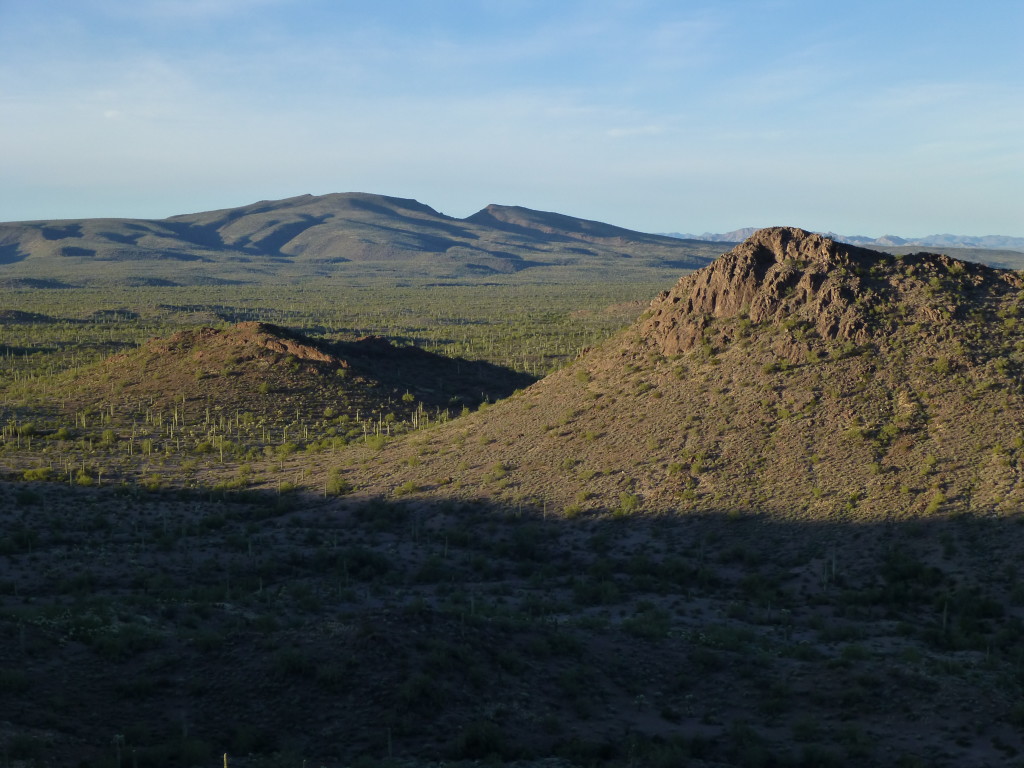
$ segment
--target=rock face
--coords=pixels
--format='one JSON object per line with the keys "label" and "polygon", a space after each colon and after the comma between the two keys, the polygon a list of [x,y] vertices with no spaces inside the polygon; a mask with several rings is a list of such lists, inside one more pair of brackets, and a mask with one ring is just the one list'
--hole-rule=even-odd
{"label": "rock face", "polygon": [[652,304],[653,313],[643,326],[643,333],[658,342],[665,354],[682,353],[700,344],[710,319],[746,315],[752,323],[770,322],[800,311],[813,315],[817,331],[823,338],[864,342],[869,334],[862,311],[851,301],[859,290],[858,277],[846,274],[846,267],[859,258],[877,258],[876,254],[837,243],[825,237],[796,228],[775,227],[761,230],[707,267],[681,279],[673,289],[660,295]]}
{"label": "rock face", "polygon": [[672,290],[661,294],[652,302],[650,315],[641,326],[641,333],[668,355],[683,353],[701,344],[710,325],[718,318],[746,317],[752,324],[789,322],[809,324],[823,340],[864,344],[887,325],[879,317],[879,308],[892,303],[924,281],[954,275],[968,287],[979,287],[984,283],[1002,283],[1003,289],[1019,285],[1019,277],[933,254],[917,254],[902,258],[900,268],[893,268],[887,255],[834,241],[826,237],[793,227],[775,227],[760,230],[710,265],[682,278]]}
{"label": "rock face", "polygon": [[262,322],[244,322],[236,325],[234,330],[241,340],[263,347],[273,352],[290,355],[301,360],[319,362],[346,368],[348,363],[314,345],[310,339],[297,335],[282,327]]}

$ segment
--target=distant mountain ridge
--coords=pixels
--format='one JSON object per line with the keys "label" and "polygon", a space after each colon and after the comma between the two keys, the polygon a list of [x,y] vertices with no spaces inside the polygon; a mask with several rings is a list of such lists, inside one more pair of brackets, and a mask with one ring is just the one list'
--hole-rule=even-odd
{"label": "distant mountain ridge", "polygon": [[[948,234],[935,234],[917,238],[904,238],[894,235],[884,235],[878,238],[873,238],[857,235],[847,236],[829,232],[820,233],[836,241],[863,246],[910,246],[952,248],[972,248],[996,250],[1017,250],[1024,251],[1024,237],[1017,237],[997,235],[975,236]],[[724,233],[714,233],[706,232],[699,235],[683,233],[666,233],[667,236],[700,241],[736,243],[744,241],[756,232],[758,228],[748,227]]]}
{"label": "distant mountain ridge", "polygon": [[561,279],[594,276],[614,279],[645,272],[654,279],[707,264],[719,253],[717,245],[642,233],[594,221],[520,207],[491,205],[465,219],[449,217],[416,200],[365,193],[341,193],[318,196],[308,195],[156,220],[94,219],[0,223],[0,281],[52,279],[74,284],[181,285],[293,281],[324,277],[460,279],[509,275],[529,269],[541,276],[559,270]]}

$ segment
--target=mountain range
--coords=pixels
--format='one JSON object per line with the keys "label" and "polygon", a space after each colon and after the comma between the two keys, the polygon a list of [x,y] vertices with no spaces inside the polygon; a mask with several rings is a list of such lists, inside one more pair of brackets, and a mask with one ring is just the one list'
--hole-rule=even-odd
{"label": "mountain range", "polygon": [[702,266],[718,255],[718,245],[637,232],[607,224],[515,206],[491,205],[464,219],[449,217],[415,200],[361,193],[309,195],[163,219],[94,219],[0,223],[0,284],[36,287],[111,283],[153,285],[279,282],[331,276],[402,279],[411,278],[457,280],[508,275],[528,270],[541,280],[556,272],[564,277],[616,278],[639,271],[657,279]]}
{"label": "mountain range", "polygon": [[[698,269],[720,255],[722,243],[734,244],[754,234],[753,227],[720,234],[647,234],[601,222],[516,206],[492,204],[463,219],[447,216],[416,200],[365,193],[341,193],[318,196],[307,195],[161,219],[111,218],[0,223],[0,287],[53,288],[108,284],[131,285],[275,284],[321,278],[462,281],[505,279],[525,271],[532,281],[626,280],[672,281],[680,271]],[[1024,238],[936,235],[913,240],[890,236],[877,239],[829,235],[833,240],[905,254],[921,247],[936,248],[959,258],[1005,268],[1024,268]]]}

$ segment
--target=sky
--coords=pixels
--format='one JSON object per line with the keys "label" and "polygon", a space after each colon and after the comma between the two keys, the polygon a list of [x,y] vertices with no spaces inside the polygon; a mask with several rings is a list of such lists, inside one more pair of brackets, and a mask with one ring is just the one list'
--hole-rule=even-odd
{"label": "sky", "polygon": [[934,233],[1024,235],[1024,1],[913,0],[421,0],[0,0],[0,221],[100,217],[158,218],[300,195],[360,191],[417,199],[450,216],[465,217],[492,203],[554,211],[649,232],[722,232],[749,226],[792,225],[849,235],[916,237]]}

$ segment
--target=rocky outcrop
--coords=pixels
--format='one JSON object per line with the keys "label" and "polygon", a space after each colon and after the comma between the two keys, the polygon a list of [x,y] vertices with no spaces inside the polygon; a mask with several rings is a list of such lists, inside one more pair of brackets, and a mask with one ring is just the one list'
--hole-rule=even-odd
{"label": "rocky outcrop", "polygon": [[813,323],[819,335],[830,340],[848,340],[861,343],[869,337],[869,328],[863,309],[854,302],[861,289],[861,278],[850,268],[854,263],[878,259],[878,254],[835,242],[828,238],[796,228],[776,227],[758,231],[747,240],[706,267],[681,279],[673,289],[660,295],[651,305],[652,314],[641,327],[644,335],[656,341],[665,354],[675,354],[697,346],[712,318],[746,316],[754,324],[780,320],[795,313]]}
{"label": "rocky outcrop", "polygon": [[345,362],[316,345],[311,339],[293,333],[281,327],[271,324],[259,322],[244,322],[236,325],[232,332],[244,343],[252,343],[276,353],[290,355],[298,360],[320,362],[333,365],[348,366]]}
{"label": "rocky outcrop", "polygon": [[239,323],[227,329],[204,327],[180,331],[165,339],[153,339],[147,346],[155,353],[191,352],[199,358],[224,354],[230,351],[245,356],[247,348],[251,350],[264,349],[280,355],[289,355],[301,361],[323,363],[333,366],[348,367],[346,362],[322,348],[313,340],[273,324],[254,321]]}

